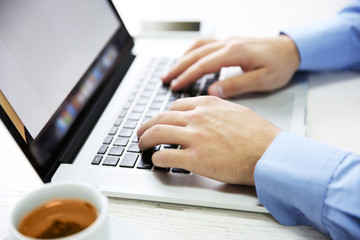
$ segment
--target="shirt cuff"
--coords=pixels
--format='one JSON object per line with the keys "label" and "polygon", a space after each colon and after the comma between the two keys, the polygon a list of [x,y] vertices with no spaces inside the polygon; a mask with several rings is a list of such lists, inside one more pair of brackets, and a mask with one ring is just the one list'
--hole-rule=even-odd
{"label": "shirt cuff", "polygon": [[303,137],[284,131],[277,136],[258,162],[255,169],[255,183],[258,199],[281,224],[288,225],[306,225],[311,226],[327,234],[323,221],[324,201],[327,191],[328,185],[336,169],[348,153],[339,149],[333,148],[310,139]]}

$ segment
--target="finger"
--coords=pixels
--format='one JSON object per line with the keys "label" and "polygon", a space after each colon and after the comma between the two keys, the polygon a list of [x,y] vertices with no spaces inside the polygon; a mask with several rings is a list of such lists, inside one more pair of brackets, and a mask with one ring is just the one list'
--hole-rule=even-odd
{"label": "finger", "polygon": [[176,81],[172,83],[171,88],[175,91],[181,90],[191,83],[197,80],[201,77],[206,74],[215,72],[219,71],[222,67],[226,67],[231,65],[231,58],[229,58],[228,53],[222,48],[207,55],[202,57],[201,59],[194,63],[185,70],[181,75],[177,77]]}
{"label": "finger", "polygon": [[163,149],[163,150],[155,152],[152,156],[152,161],[155,166],[162,167],[168,167],[181,168],[189,170],[188,164],[187,162],[189,158],[186,154],[187,150],[177,149]]}
{"label": "finger", "polygon": [[162,113],[161,113],[150,119],[143,124],[137,131],[137,136],[139,137],[148,129],[153,126],[157,124],[162,124],[178,126],[185,126],[186,124],[186,120],[182,113],[178,111],[167,111]]}
{"label": "finger", "polygon": [[193,50],[182,57],[179,60],[174,67],[170,70],[166,76],[162,77],[162,79],[164,83],[168,83],[176,78],[188,68],[197,61],[207,55],[219,49],[223,46],[223,42],[215,41],[217,42],[212,42],[208,44],[204,45]]}
{"label": "finger", "polygon": [[168,83],[177,77],[183,72],[190,66],[203,57],[211,53],[212,52],[217,50],[223,46],[223,42],[215,42],[215,41],[210,43],[196,48],[191,51],[190,51],[182,57],[181,57],[174,67],[169,71],[167,75],[162,78],[162,79],[164,83]]}
{"label": "finger", "polygon": [[187,128],[175,126],[162,124],[156,124],[145,131],[141,136],[139,140],[139,148],[143,151],[152,147],[156,146],[160,144],[173,144],[187,146],[189,142],[189,136]]}
{"label": "finger", "polygon": [[208,91],[210,95],[217,96],[221,98],[226,98],[234,96],[245,93],[259,91],[264,91],[263,82],[266,81],[266,68],[261,68],[259,69],[253,70],[234,77],[229,78],[222,81],[215,82],[210,86]]}
{"label": "finger", "polygon": [[[197,106],[205,104],[206,105],[208,105],[211,100],[212,99],[209,99],[214,97],[207,96],[199,96],[195,97],[189,97],[181,99],[176,100],[171,106],[169,109],[169,111],[189,111],[194,110]],[[184,119],[186,117],[188,116],[185,114],[183,114]]]}
{"label": "finger", "polygon": [[193,100],[196,98],[192,97],[188,97],[188,98],[179,99],[177,100],[170,106],[169,111],[189,111],[195,109],[196,105],[196,102]]}
{"label": "finger", "polygon": [[190,52],[194,50],[195,50],[195,49],[210,43],[217,41],[216,39],[210,38],[203,38],[198,40],[182,55],[185,55]]}

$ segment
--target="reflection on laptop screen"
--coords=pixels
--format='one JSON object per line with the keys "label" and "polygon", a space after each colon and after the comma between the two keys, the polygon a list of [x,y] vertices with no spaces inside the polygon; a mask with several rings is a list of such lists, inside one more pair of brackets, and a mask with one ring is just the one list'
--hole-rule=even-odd
{"label": "reflection on laptop screen", "polygon": [[[26,143],[47,144],[41,151],[47,148],[49,153],[55,148],[88,101],[104,80],[121,54],[122,49],[129,37],[122,25],[110,2],[98,0],[74,0],[68,1],[28,0],[0,1],[0,104]],[[41,155],[43,161],[47,160],[46,152]]]}

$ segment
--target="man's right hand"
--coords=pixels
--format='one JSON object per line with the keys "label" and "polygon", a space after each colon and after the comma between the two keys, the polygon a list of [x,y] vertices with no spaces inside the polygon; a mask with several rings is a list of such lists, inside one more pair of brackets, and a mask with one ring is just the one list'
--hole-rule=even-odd
{"label": "man's right hand", "polygon": [[162,78],[163,82],[167,84],[171,82],[171,87],[173,91],[181,90],[204,75],[210,73],[217,72],[223,67],[240,66],[244,72],[243,74],[213,83],[209,89],[209,94],[224,98],[230,97],[249,92],[269,91],[277,89],[282,87],[288,83],[300,64],[300,57],[296,46],[292,39],[285,35],[280,35],[279,37],[269,38],[231,38],[226,40],[204,39],[197,42],[183,55],[173,69],[171,69],[167,75]]}

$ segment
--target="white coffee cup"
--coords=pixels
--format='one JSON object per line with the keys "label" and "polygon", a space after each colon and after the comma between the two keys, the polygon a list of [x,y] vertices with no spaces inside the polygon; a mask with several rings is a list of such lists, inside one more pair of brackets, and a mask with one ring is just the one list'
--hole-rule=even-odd
{"label": "white coffee cup", "polygon": [[17,240],[29,240],[35,238],[27,237],[18,231],[18,227],[20,220],[30,212],[39,206],[51,200],[62,198],[62,199],[67,198],[84,200],[92,204],[97,210],[97,219],[90,225],[81,231],[63,238],[55,238],[58,240],[91,240],[110,239],[109,218],[108,210],[109,206],[108,199],[95,187],[86,183],[74,182],[63,182],[61,183],[49,183],[32,192],[23,198],[15,205],[10,214],[10,221],[9,225],[10,239]]}

